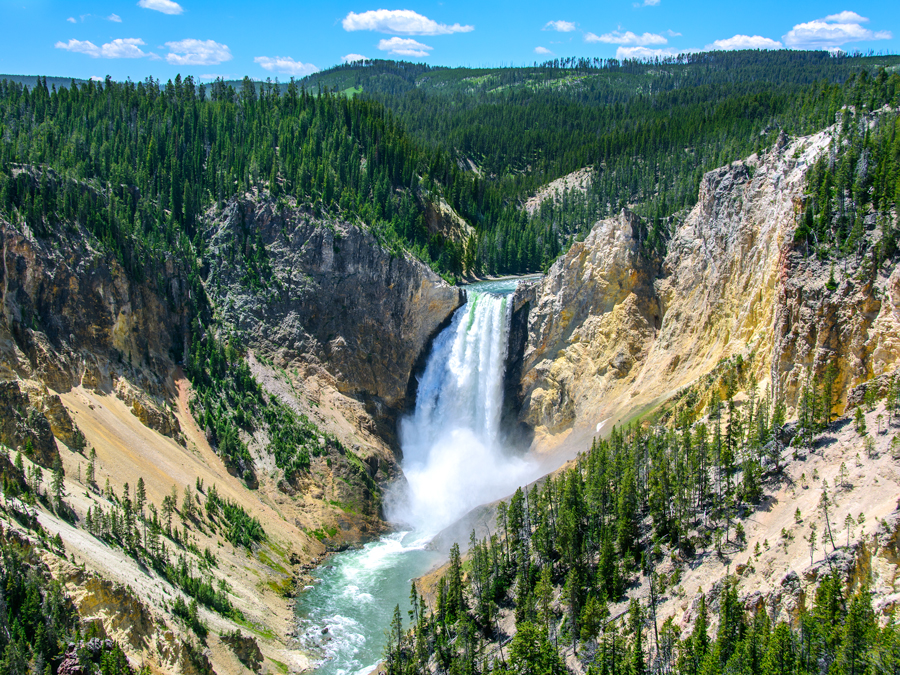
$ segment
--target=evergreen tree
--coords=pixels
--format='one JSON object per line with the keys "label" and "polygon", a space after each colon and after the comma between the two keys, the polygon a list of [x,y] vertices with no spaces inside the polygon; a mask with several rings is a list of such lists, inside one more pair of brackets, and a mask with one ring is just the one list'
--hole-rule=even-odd
{"label": "evergreen tree", "polygon": [[57,455],[53,465],[53,473],[51,486],[54,505],[57,510],[61,508],[65,494],[64,477],[64,470],[60,459]]}
{"label": "evergreen tree", "polygon": [[96,451],[94,447],[91,447],[88,464],[86,472],[86,478],[88,486],[95,486],[96,470]]}
{"label": "evergreen tree", "polygon": [[629,675],[643,675],[646,671],[645,655],[644,655],[642,638],[643,626],[643,619],[640,606],[636,599],[632,599],[629,608],[629,630],[633,637],[633,643],[631,649],[631,656],[629,664]]}

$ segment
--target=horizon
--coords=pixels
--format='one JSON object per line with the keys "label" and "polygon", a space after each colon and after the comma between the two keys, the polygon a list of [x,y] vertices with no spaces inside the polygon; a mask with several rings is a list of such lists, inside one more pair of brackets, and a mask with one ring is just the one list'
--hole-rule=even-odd
{"label": "horizon", "polygon": [[[378,63],[407,63],[424,66],[431,69],[452,70],[502,70],[551,68],[568,69],[577,69],[581,66],[560,64],[553,66],[554,60],[562,62],[579,57],[560,56],[555,59],[521,64],[481,65],[466,65],[448,66],[432,64],[424,61],[419,63],[395,59],[372,59],[336,64],[301,77],[278,77],[244,74],[226,78],[222,76],[209,78],[188,73],[183,75],[179,72],[165,80],[151,76],[137,80],[128,76],[120,79],[109,76],[115,82],[145,82],[149,77],[158,82],[171,81],[178,77],[185,79],[190,77],[198,84],[212,84],[220,79],[226,83],[239,83],[248,77],[254,83],[265,84],[269,81],[273,84],[286,85],[292,80],[300,83],[315,76],[342,69],[365,68]],[[102,83],[108,76],[77,77],[64,74],[24,73],[0,73],[0,81],[8,78],[62,80],[81,82],[93,81]],[[823,52],[835,56],[857,59],[876,59],[881,57],[894,58],[900,56],[900,51],[874,50],[848,52],[829,50],[801,50],[807,53]],[[686,52],[665,57],[643,56],[622,60],[618,63],[630,62],[645,65],[691,65],[680,63],[674,63],[670,60],[715,52],[709,51],[699,52]],[[614,57],[602,60],[598,65],[590,64],[589,69],[603,69],[608,63],[618,60]],[[733,51],[802,51],[800,50],[718,50],[718,54]]]}
{"label": "horizon", "polygon": [[64,73],[55,77],[144,81],[149,76],[164,82],[180,74],[198,81],[233,80],[247,76],[256,81],[298,79],[358,59],[420,62],[435,67],[482,69],[530,67],[555,58],[648,59],[708,51],[750,49],[886,52],[891,56],[900,52],[900,6],[874,2],[827,4],[801,2],[785,5],[771,0],[730,7],[726,15],[706,0],[623,0],[600,7],[581,2],[561,2],[548,9],[535,3],[486,6],[465,0],[451,4],[414,2],[392,9],[343,3],[329,6],[300,6],[265,0],[250,8],[229,0],[214,4],[206,0],[140,0],[126,3],[92,0],[76,3],[46,0],[23,6],[12,0],[0,0],[0,19],[13,29],[0,49],[0,72],[11,74]]}

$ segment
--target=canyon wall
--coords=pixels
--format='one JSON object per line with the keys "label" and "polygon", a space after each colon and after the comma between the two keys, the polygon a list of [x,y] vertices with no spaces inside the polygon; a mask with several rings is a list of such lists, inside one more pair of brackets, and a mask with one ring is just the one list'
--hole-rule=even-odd
{"label": "canyon wall", "polygon": [[[0,341],[0,436],[2,465],[11,470],[18,449],[29,482],[35,481],[36,465],[64,467],[64,511],[48,506],[48,473],[33,518],[50,538],[59,535],[63,548],[43,554],[52,574],[66,585],[84,621],[101,621],[105,633],[118,640],[134,664],[146,663],[158,673],[246,672],[244,661],[269,670],[285,665],[297,673],[311,666],[292,641],[294,618],[288,596],[308,581],[308,572],[326,552],[372,539],[386,528],[379,509],[382,489],[399,473],[393,422],[406,405],[414,368],[433,336],[465,298],[421,262],[381,244],[370,231],[251,194],[203,220],[197,278],[170,255],[131,273],[88,232],[75,223],[55,223],[53,238],[40,238],[21,222],[0,221],[2,243]],[[181,368],[195,339],[209,340],[215,331],[220,342],[237,346],[264,395],[305,416],[320,435],[312,441],[308,467],[288,482],[275,462],[272,427],[263,419],[236,428],[249,450],[257,477],[251,489],[227,468],[190,412],[192,389]],[[240,638],[233,620],[200,604],[199,618],[214,630],[203,652],[192,649],[193,632],[172,614],[172,598],[191,599],[137,556],[87,532],[88,510],[112,510],[140,480],[148,504],[155,508],[175,493],[177,541],[162,537],[172,556],[184,555],[224,589],[251,632]],[[266,538],[250,547],[233,543],[199,506],[195,517],[184,506],[189,497],[200,505],[213,485],[220,497],[261,522]],[[7,530],[21,527],[9,514],[13,498],[6,496],[0,522]],[[87,476],[87,465],[96,466],[92,482]]]}
{"label": "canyon wall", "polygon": [[[639,242],[640,220],[628,211],[595,224],[585,241],[574,244],[538,284],[518,290],[518,302],[532,305],[518,391],[522,420],[536,430],[536,447],[548,449],[562,444],[575,450],[596,433],[644,415],[735,359],[748,364],[761,388],[767,385],[792,411],[809,374],[821,376],[830,362],[838,366],[839,412],[843,411],[848,390],[871,377],[892,370],[898,358],[898,310],[900,279],[894,269],[881,269],[874,281],[858,275],[859,261],[851,257],[835,268],[836,290],[826,286],[831,268],[795,245],[792,237],[803,202],[807,172],[828,147],[836,129],[788,142],[784,136],[767,152],[707,173],[701,181],[698,203],[682,220],[676,220],[664,260],[647,259]],[[711,391],[698,391],[696,407],[707,401]]]}
{"label": "canyon wall", "polygon": [[[385,436],[391,437],[396,415],[408,405],[408,383],[414,366],[442,324],[465,300],[463,291],[448,284],[413,256],[381,246],[373,233],[353,224],[318,219],[309,211],[266,201],[233,202],[215,218],[207,235],[210,264],[207,286],[226,322],[236,328],[253,347],[272,357],[279,366],[298,369],[304,377],[317,376],[339,392],[362,402]],[[257,282],[247,281],[258,270],[266,275]],[[251,261],[253,255],[265,255],[264,259]]]}
{"label": "canyon wall", "polygon": [[185,343],[187,284],[185,275],[172,258],[166,258],[158,269],[145,269],[146,281],[134,281],[111,254],[101,253],[86,232],[74,226],[64,228],[51,240],[38,239],[24,226],[17,226],[0,221],[0,236],[3,242],[2,289],[2,316],[0,320],[0,378],[3,382],[4,431],[0,433],[4,443],[15,448],[30,441],[48,466],[56,452],[46,429],[70,447],[79,447],[83,441],[57,395],[81,386],[122,399],[144,424],[176,439],[180,428],[170,406],[173,391],[170,380],[173,361],[182,357]]}

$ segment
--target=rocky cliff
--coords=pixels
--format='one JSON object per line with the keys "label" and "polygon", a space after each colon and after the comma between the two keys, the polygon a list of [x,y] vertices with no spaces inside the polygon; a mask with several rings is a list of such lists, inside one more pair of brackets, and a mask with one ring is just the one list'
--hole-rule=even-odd
{"label": "rocky cliff", "polygon": [[380,245],[373,233],[350,223],[319,219],[310,211],[282,202],[244,200],[231,203],[213,222],[207,234],[210,265],[207,286],[226,322],[244,334],[250,344],[272,358],[277,365],[298,371],[300,378],[317,376],[323,384],[364,404],[367,413],[378,422],[385,437],[392,435],[395,415],[407,405],[407,390],[414,366],[441,325],[464,300],[463,291],[450,286],[419,261],[400,251],[391,251]]}
{"label": "rocky cliff", "polygon": [[[898,276],[891,267],[865,278],[857,274],[859,262],[851,258],[835,271],[837,289],[828,290],[829,267],[795,249],[793,234],[802,206],[808,170],[828,147],[837,129],[788,142],[783,135],[771,150],[705,174],[696,206],[675,225],[662,264],[644,257],[638,236],[637,217],[627,211],[596,224],[584,242],[574,244],[537,286],[520,290],[520,298],[532,302],[519,391],[523,420],[536,430],[539,447],[553,447],[567,438],[579,444],[597,431],[642,415],[737,357],[748,364],[761,388],[768,384],[792,409],[809,374],[821,376],[830,362],[838,365],[839,412],[843,410],[848,390],[857,384],[892,369],[898,357]],[[693,392],[693,406],[703,405],[704,392]]]}
{"label": "rocky cliff", "polygon": [[29,440],[47,464],[56,452],[48,431],[73,448],[83,442],[57,395],[79,386],[120,397],[145,424],[175,438],[179,435],[178,423],[169,407],[172,391],[168,383],[174,359],[181,358],[184,342],[186,278],[171,258],[158,270],[150,270],[153,281],[139,283],[130,278],[114,256],[101,252],[85,231],[73,226],[62,230],[52,241],[36,238],[27,227],[0,222],[3,251],[2,280],[2,315],[0,319],[0,377],[4,381],[2,442],[15,448]]}
{"label": "rocky cliff", "polygon": [[[74,223],[57,225],[53,240],[38,236],[17,220],[0,222],[2,245],[0,339],[0,443],[22,455],[0,448],[1,473],[22,492],[33,488],[41,492],[23,518],[11,491],[0,504],[0,527],[27,532],[37,526],[63,545],[47,547],[45,558],[55,577],[65,583],[84,621],[99,621],[135,663],[148,663],[153,672],[264,672],[287,666],[296,673],[310,665],[291,643],[292,612],[288,599],[306,572],[326,552],[372,538],[385,528],[378,511],[381,487],[397,472],[392,419],[404,407],[414,366],[435,333],[465,297],[417,260],[382,246],[372,233],[350,224],[328,221],[306,210],[247,195],[205,221],[203,247],[198,252],[204,286],[170,257],[131,273],[88,232]],[[252,490],[228,469],[191,413],[192,388],[178,365],[190,357],[191,345],[214,336],[233,347],[266,398],[302,416],[315,432],[305,468],[288,481],[275,459],[273,424],[260,418],[234,427],[251,455],[258,478]],[[172,614],[173,597],[189,603],[192,597],[133,548],[119,547],[117,534],[99,532],[90,515],[119,509],[140,481],[147,506],[157,514],[168,499],[176,506],[174,532],[156,534],[172,556],[184,556],[191,569],[204,569],[228,594],[235,616],[200,603],[198,619],[226,637],[211,636],[203,653],[191,647],[192,628]],[[252,546],[236,543],[203,505],[212,486],[229,507],[259,521],[266,536]],[[65,471],[62,508],[51,501],[35,464],[49,468],[61,462]],[[238,616],[254,637],[241,637],[233,617]],[[191,287],[205,296],[190,298]]]}

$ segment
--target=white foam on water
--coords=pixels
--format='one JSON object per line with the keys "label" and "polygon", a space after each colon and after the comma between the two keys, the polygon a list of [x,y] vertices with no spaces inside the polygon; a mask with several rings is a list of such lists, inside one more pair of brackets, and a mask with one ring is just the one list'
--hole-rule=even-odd
{"label": "white foam on water", "polygon": [[473,292],[467,304],[456,312],[450,325],[435,340],[423,374],[419,381],[415,411],[401,421],[399,433],[406,484],[398,484],[385,500],[389,520],[409,524],[417,532],[434,535],[478,505],[504,497],[539,474],[539,466],[504,447],[501,423],[509,318],[506,296]]}

